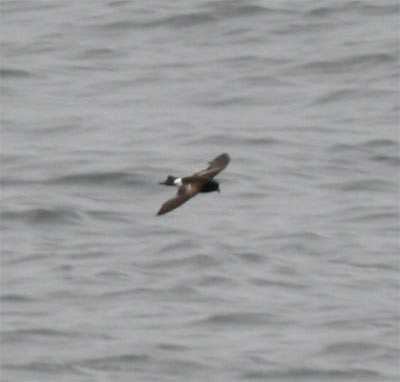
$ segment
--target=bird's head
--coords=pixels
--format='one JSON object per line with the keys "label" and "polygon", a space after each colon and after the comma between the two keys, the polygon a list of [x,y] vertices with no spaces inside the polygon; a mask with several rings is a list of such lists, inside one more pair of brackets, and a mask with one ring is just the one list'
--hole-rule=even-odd
{"label": "bird's head", "polygon": [[169,175],[164,182],[160,182],[159,184],[165,185],[169,185],[173,186],[174,184],[175,179],[176,179],[178,178],[171,175]]}

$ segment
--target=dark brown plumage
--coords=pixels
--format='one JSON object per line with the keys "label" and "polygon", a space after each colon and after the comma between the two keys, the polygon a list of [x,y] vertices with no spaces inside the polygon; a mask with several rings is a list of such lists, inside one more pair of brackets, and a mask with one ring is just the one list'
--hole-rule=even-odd
{"label": "dark brown plumage", "polygon": [[179,178],[169,175],[165,181],[160,183],[166,185],[178,185],[179,187],[178,191],[175,197],[165,202],[161,207],[157,214],[158,215],[162,215],[178,207],[200,192],[206,192],[219,191],[219,183],[212,179],[227,166],[231,158],[225,153],[218,156],[210,162],[208,167],[206,169],[187,177]]}

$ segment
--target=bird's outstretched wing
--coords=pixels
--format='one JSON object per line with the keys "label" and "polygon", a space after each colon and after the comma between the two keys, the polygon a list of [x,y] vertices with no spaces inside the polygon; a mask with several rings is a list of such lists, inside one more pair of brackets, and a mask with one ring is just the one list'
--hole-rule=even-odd
{"label": "bird's outstretched wing", "polygon": [[227,153],[223,153],[211,161],[210,160],[209,165],[206,169],[194,174],[193,176],[196,177],[201,177],[211,179],[217,175],[220,172],[226,168],[229,163],[230,159],[229,155]]}
{"label": "bird's outstretched wing", "polygon": [[161,207],[157,214],[157,215],[161,215],[166,213],[178,207],[196,195],[200,191],[201,185],[200,183],[189,183],[187,184],[183,184],[178,190],[177,194],[172,198],[165,202]]}

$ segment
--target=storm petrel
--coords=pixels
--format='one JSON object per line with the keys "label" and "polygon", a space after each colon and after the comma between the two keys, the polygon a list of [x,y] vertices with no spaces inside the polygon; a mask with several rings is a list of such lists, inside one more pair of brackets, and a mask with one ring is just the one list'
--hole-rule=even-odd
{"label": "storm petrel", "polygon": [[176,195],[171,199],[165,202],[161,207],[157,214],[158,215],[164,214],[178,207],[200,192],[209,192],[216,191],[220,192],[218,183],[212,179],[220,172],[226,168],[230,160],[228,153],[223,153],[211,161],[206,169],[187,177],[183,177],[179,178],[171,175],[169,175],[165,181],[160,183],[161,184],[171,186],[178,186],[179,188]]}

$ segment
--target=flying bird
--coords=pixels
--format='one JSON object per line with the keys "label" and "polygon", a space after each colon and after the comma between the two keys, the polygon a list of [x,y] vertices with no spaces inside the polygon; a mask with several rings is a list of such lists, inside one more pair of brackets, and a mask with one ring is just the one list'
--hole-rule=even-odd
{"label": "flying bird", "polygon": [[157,214],[158,215],[164,214],[178,207],[200,192],[202,193],[216,191],[220,192],[219,187],[219,183],[212,179],[217,175],[217,174],[226,168],[230,160],[228,153],[223,153],[211,161],[206,169],[187,177],[181,177],[181,178],[170,175],[167,178],[164,182],[158,183],[161,184],[171,186],[179,186],[177,193],[174,197],[163,204]]}

